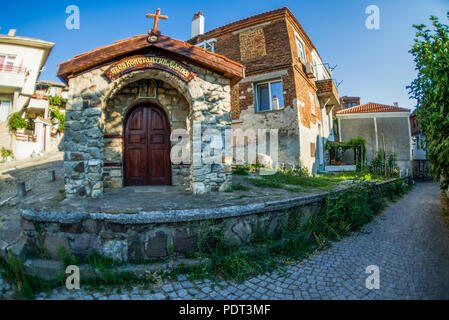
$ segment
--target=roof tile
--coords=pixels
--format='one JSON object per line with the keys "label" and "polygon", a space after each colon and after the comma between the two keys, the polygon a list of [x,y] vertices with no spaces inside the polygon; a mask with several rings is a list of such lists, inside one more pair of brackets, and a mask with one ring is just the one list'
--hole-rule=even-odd
{"label": "roof tile", "polygon": [[346,109],[337,112],[337,114],[347,114],[368,113],[389,112],[410,112],[410,110],[409,109],[392,106],[379,104],[370,102],[365,104]]}

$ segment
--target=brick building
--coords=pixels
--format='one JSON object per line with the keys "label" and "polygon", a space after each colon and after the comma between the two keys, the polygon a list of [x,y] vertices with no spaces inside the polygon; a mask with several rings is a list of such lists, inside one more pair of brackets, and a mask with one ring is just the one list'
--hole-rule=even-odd
{"label": "brick building", "polygon": [[357,106],[361,104],[361,100],[360,97],[343,96],[341,97],[340,98],[340,108],[334,108],[333,112],[334,116],[335,116],[338,111],[343,110]]}
{"label": "brick building", "polygon": [[231,88],[232,129],[278,129],[279,163],[307,168],[311,172],[317,172],[325,163],[324,145],[327,139],[333,139],[332,132],[333,123],[332,114],[333,107],[339,108],[339,98],[337,89],[317,50],[298,21],[288,8],[284,7],[228,24],[204,33],[204,17],[201,12],[195,14],[192,24],[192,38],[188,42],[225,56],[246,66],[245,78]]}

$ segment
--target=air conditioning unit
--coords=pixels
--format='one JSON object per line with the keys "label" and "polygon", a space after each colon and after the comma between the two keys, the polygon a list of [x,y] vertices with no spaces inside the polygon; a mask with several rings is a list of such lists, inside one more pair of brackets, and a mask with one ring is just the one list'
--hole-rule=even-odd
{"label": "air conditioning unit", "polygon": [[314,70],[314,65],[312,63],[308,62],[307,64],[306,62],[305,68],[306,74],[309,78],[313,78],[315,77]]}

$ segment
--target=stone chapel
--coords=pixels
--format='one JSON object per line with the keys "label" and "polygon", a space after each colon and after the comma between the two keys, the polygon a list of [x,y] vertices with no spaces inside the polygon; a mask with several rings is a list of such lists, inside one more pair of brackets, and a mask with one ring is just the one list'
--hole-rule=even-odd
{"label": "stone chapel", "polygon": [[[106,188],[120,188],[126,186],[157,185],[185,185],[194,194],[225,190],[230,186],[232,177],[231,162],[224,154],[220,163],[212,163],[194,160],[202,157],[196,157],[209,148],[212,142],[192,134],[194,129],[199,130],[200,135],[209,129],[220,133],[224,143],[225,133],[231,126],[230,88],[244,77],[245,67],[223,56],[161,34],[157,28],[157,17],[162,17],[158,8],[157,15],[147,15],[155,18],[155,25],[149,33],[132,37],[80,54],[58,65],[58,75],[69,87],[69,97],[66,109],[64,152],[65,189],[67,197],[80,196],[99,197]],[[181,161],[171,161],[171,147],[183,138],[183,134],[188,136],[186,145],[190,157]]]}

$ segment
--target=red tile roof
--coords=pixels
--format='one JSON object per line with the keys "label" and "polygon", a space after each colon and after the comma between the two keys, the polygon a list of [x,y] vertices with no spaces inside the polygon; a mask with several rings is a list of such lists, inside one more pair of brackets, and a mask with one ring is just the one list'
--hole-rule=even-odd
{"label": "red tile roof", "polygon": [[408,109],[393,106],[385,105],[370,102],[365,104],[346,109],[337,112],[337,114],[347,114],[368,113],[391,112],[410,112],[410,110]]}
{"label": "red tile roof", "polygon": [[69,78],[74,75],[119,58],[136,51],[148,48],[156,48],[195,62],[210,69],[223,73],[225,77],[231,78],[231,83],[234,83],[244,77],[244,66],[224,56],[210,52],[204,49],[185,42],[160,35],[155,43],[150,43],[147,41],[148,35],[140,35],[126,39],[120,40],[108,45],[97,48],[91,51],[80,54],[71,59],[59,64],[57,76],[67,83]]}

